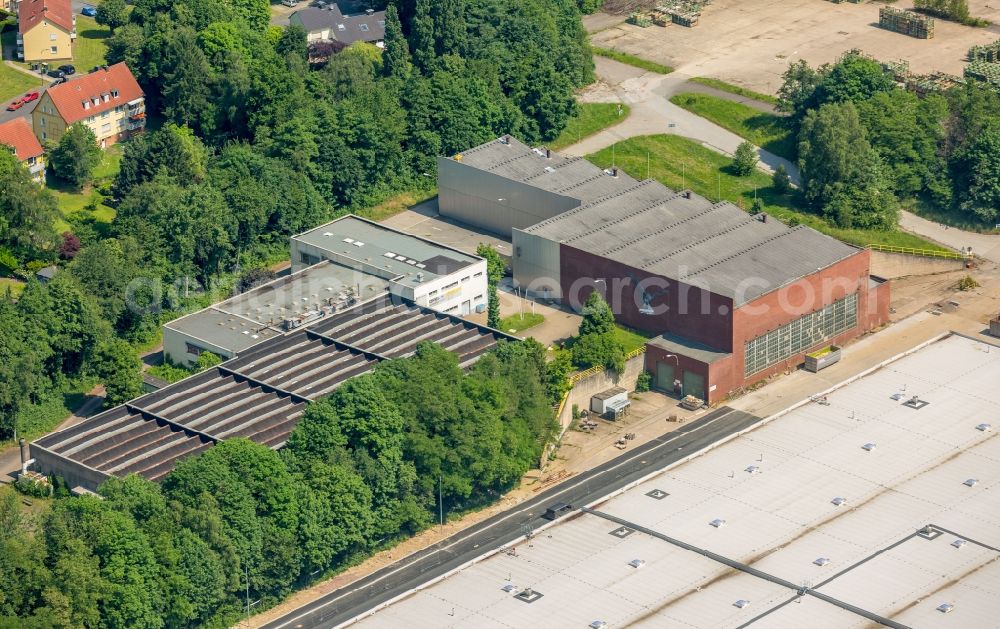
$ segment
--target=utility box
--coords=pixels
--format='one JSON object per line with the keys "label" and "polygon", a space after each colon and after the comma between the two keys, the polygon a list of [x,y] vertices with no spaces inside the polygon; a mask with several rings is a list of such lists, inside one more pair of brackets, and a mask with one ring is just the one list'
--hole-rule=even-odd
{"label": "utility box", "polygon": [[590,405],[590,410],[598,415],[603,416],[614,406],[618,403],[623,402],[628,402],[628,393],[626,389],[619,387],[614,387],[593,396]]}
{"label": "utility box", "polygon": [[1000,313],[990,321],[989,330],[991,335],[996,337],[1000,337]]}

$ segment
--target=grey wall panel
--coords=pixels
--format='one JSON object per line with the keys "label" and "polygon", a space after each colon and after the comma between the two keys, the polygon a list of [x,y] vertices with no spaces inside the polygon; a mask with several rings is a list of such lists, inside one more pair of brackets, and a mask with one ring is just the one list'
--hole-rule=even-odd
{"label": "grey wall panel", "polygon": [[556,299],[561,298],[560,267],[560,243],[514,228],[512,236],[512,260],[514,281],[515,285],[528,292],[530,296]]}
{"label": "grey wall panel", "polygon": [[96,491],[99,485],[111,477],[109,475],[66,458],[36,444],[32,443],[30,447],[31,456],[35,461],[33,468],[43,474],[48,475],[53,475],[62,477],[70,488],[81,486],[92,491]]}
{"label": "grey wall panel", "polygon": [[505,237],[511,237],[513,228],[523,229],[579,206],[580,202],[576,199],[546,191],[529,185],[492,174],[447,158],[438,158],[439,211],[441,215]]}

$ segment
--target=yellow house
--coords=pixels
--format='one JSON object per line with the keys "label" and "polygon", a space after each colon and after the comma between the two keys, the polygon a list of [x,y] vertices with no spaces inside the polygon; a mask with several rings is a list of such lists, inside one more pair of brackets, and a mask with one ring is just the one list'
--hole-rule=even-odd
{"label": "yellow house", "polygon": [[0,123],[0,148],[7,148],[12,151],[14,155],[29,171],[34,181],[39,182],[45,182],[45,165],[43,149],[28,123],[25,117],[18,117],[4,123]]}
{"label": "yellow house", "polygon": [[124,62],[109,66],[105,66],[85,75],[48,88],[41,97],[32,114],[33,130],[37,138],[44,144],[58,143],[67,127],[80,121],[92,130],[102,148],[143,130],[145,125],[145,108],[143,91]]}
{"label": "yellow house", "polygon": [[76,37],[76,19],[72,9],[70,0],[21,0],[17,6],[18,20],[18,32],[17,36],[18,56],[26,62],[46,62],[68,60],[73,57],[73,44]]}

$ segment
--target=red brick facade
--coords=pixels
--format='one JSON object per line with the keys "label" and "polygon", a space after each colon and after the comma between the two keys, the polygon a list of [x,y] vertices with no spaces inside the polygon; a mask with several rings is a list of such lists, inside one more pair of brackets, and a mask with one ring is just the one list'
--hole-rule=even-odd
{"label": "red brick facade", "polygon": [[[619,322],[627,326],[655,334],[670,333],[729,354],[707,364],[676,351],[676,359],[666,357],[667,351],[652,344],[647,345],[646,367],[655,376],[658,362],[666,362],[675,367],[677,379],[687,370],[704,377],[707,401],[715,404],[731,393],[782,371],[796,368],[804,361],[804,353],[796,354],[746,378],[744,350],[746,342],[854,293],[858,293],[858,326],[818,345],[843,343],[885,323],[888,319],[890,285],[887,281],[873,284],[869,277],[870,253],[865,249],[835,264],[762,296],[733,310],[733,300],[702,287],[667,280],[593,254],[562,245],[560,253],[563,302],[578,310],[592,290],[599,290],[611,305]],[[643,288],[650,287],[651,299],[642,300]]]}

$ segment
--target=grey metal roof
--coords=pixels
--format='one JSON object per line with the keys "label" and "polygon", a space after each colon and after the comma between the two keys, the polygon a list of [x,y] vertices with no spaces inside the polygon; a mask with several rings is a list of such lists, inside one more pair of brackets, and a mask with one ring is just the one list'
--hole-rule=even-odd
{"label": "grey metal roof", "polygon": [[448,275],[480,260],[480,258],[449,247],[352,215],[348,215],[293,237],[293,239],[339,255],[357,262],[359,266],[368,265],[376,267],[388,277],[397,278],[415,278],[421,272],[427,281],[439,276]]}
{"label": "grey metal roof", "polygon": [[717,294],[732,298],[738,306],[857,253],[856,248],[804,226],[790,227],[771,217],[752,216],[729,202],[715,203],[688,191],[675,192],[656,182],[644,181],[615,195],[589,203],[532,226],[526,232],[560,242],[653,274],[688,283],[694,282]]}
{"label": "grey metal roof", "polygon": [[535,149],[509,136],[504,136],[463,152],[455,158],[462,163],[503,177],[586,202],[595,200],[619,192],[636,184],[636,180],[619,170],[615,177],[581,157],[566,157],[541,148]]}
{"label": "grey metal roof", "polygon": [[93,417],[67,429],[46,435],[32,443],[76,464],[114,475],[136,473],[156,481],[171,471],[179,459],[201,451],[224,439],[242,437],[276,449],[282,446],[303,413],[307,401],[329,394],[349,378],[371,371],[379,361],[411,355],[421,341],[432,341],[457,354],[462,368],[472,365],[501,338],[513,339],[500,332],[399,299],[384,296],[322,318],[316,323],[286,336],[274,337],[237,358]]}
{"label": "grey metal roof", "polygon": [[710,364],[722,358],[728,357],[730,353],[721,351],[704,344],[670,333],[665,334],[649,339],[648,344],[676,355],[680,355],[706,364]]}
{"label": "grey metal roof", "polygon": [[316,310],[327,305],[345,303],[349,292],[360,302],[385,294],[389,282],[376,276],[325,260],[298,272],[278,279],[204,309],[169,322],[164,326],[199,340],[238,353],[284,333],[281,324],[285,318]]}
{"label": "grey metal roof", "polygon": [[335,40],[348,44],[358,41],[375,42],[385,40],[385,11],[378,11],[370,14],[364,13],[353,15],[344,15],[335,3],[323,9],[311,7],[296,11],[290,18],[290,22],[301,26],[308,32],[314,32],[328,29]]}

